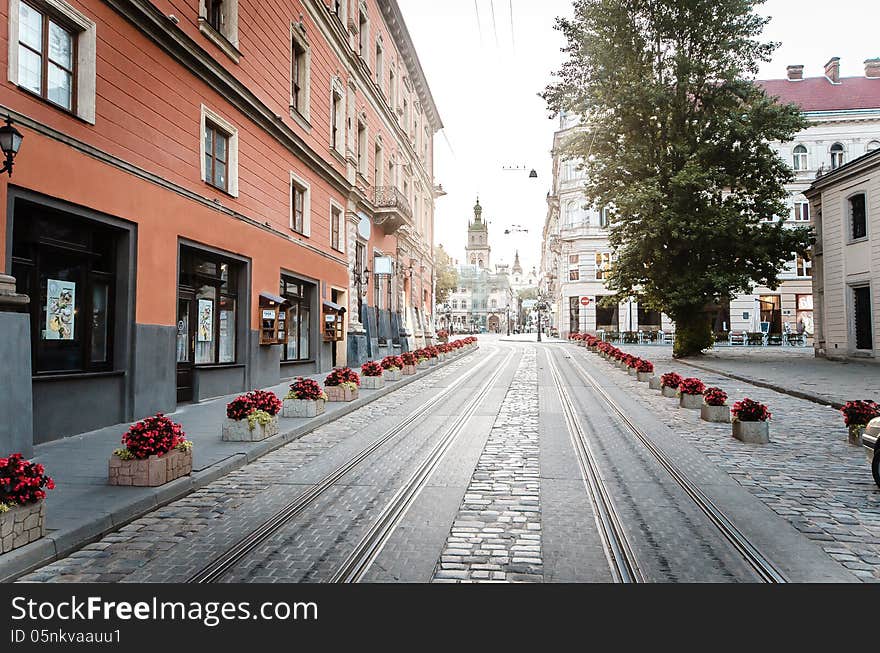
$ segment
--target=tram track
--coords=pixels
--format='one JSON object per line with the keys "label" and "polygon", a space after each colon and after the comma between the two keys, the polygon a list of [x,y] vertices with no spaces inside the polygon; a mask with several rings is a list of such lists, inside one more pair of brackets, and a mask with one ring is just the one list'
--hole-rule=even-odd
{"label": "tram track", "polygon": [[[786,578],[771,560],[765,556],[733,522],[653,441],[633,420],[627,412],[581,364],[574,356],[567,356],[575,373],[586,383],[612,412],[623,426],[673,480],[678,487],[690,498],[722,537],[753,571],[759,580],[766,583],[780,584],[789,582]],[[548,351],[548,359],[552,361],[551,368],[556,365],[552,351]],[[563,407],[567,410],[573,410],[573,406]],[[561,382],[557,379],[557,387]]]}
{"label": "tram track", "polygon": [[[384,446],[399,436],[415,429],[422,420],[430,415],[431,411],[460,389],[463,382],[475,376],[499,356],[498,350],[475,366],[453,384],[421,405],[395,425],[388,429],[370,444],[310,487],[222,553],[214,558],[205,566],[186,580],[186,584],[208,584],[218,582],[268,539],[316,503],[318,499],[332,488],[343,478]],[[493,382],[513,355],[512,351],[492,377]],[[471,412],[480,401],[471,399],[467,410]],[[492,384],[483,384],[480,394],[480,399]]]}

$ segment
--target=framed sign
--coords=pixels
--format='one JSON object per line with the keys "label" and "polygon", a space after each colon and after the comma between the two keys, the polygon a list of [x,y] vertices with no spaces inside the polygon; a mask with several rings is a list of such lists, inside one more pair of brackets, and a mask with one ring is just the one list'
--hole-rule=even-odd
{"label": "framed sign", "polygon": [[69,341],[74,339],[75,321],[75,306],[76,286],[75,282],[47,279],[46,317],[46,329],[44,333],[44,340],[64,340]]}
{"label": "framed sign", "polygon": [[198,304],[198,323],[197,338],[198,342],[205,343],[213,341],[214,309],[214,304],[213,300],[207,299],[199,299]]}

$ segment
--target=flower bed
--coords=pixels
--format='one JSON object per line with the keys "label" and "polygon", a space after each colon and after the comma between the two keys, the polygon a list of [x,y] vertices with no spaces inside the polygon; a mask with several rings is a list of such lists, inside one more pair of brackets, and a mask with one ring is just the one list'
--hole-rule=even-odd
{"label": "flower bed", "polygon": [[721,388],[707,388],[703,394],[703,404],[701,407],[701,419],[708,422],[717,423],[730,423],[730,409],[727,404],[728,396]]}
{"label": "flower bed", "polygon": [[259,442],[278,434],[278,416],[283,409],[283,403],[274,393],[261,391],[254,391],[237,398],[227,406],[227,419],[223,427],[223,440],[229,442]]}
{"label": "flower bed", "polygon": [[300,377],[291,385],[289,394],[285,397],[283,407],[283,418],[314,418],[324,413],[328,397],[321,386],[314,380]]}
{"label": "flower bed", "polygon": [[371,361],[364,364],[361,369],[361,388],[375,390],[384,388],[385,383],[383,375],[384,370],[381,363]]}
{"label": "flower bed", "polygon": [[384,375],[388,381],[395,382],[400,381],[402,377],[402,372],[404,365],[402,356],[387,356],[381,363],[382,367],[384,371]]}
{"label": "flower bed", "polygon": [[358,374],[349,368],[341,368],[333,371],[325,380],[325,390],[328,396],[329,401],[334,402],[350,402],[356,400],[359,395],[358,391],[361,384],[361,380]]}
{"label": "flower bed", "polygon": [[652,362],[641,359],[640,358],[636,363],[635,369],[636,369],[638,381],[643,382],[650,382],[654,375],[655,368]]}
{"label": "flower bed", "polygon": [[186,440],[181,426],[162,414],[141,421],[131,426],[122,439],[122,443],[125,447],[114,452],[109,461],[108,482],[112,486],[157,487],[191,474],[192,470],[192,444]]}
{"label": "flower bed", "polygon": [[674,372],[665,374],[661,378],[661,388],[664,397],[673,398],[677,398],[678,394],[678,389],[681,383],[684,379],[678,374]]}
{"label": "flower bed", "polygon": [[873,401],[869,400],[848,401],[841,410],[844,417],[844,422],[848,429],[848,439],[849,443],[857,446],[862,446],[861,437],[867,426],[872,420],[880,416],[880,405]]}
{"label": "flower bed", "polygon": [[45,490],[53,490],[55,486],[54,481],[45,474],[44,467],[40,464],[24,460],[21,454],[14,454],[6,458],[0,458],[0,554],[19,548],[39,539],[45,535]]}
{"label": "flower bed", "polygon": [[400,356],[402,363],[403,361],[402,373],[407,376],[416,374],[416,369],[419,362],[415,352],[405,352]]}
{"label": "flower bed", "polygon": [[700,379],[694,378],[682,379],[678,389],[680,397],[680,405],[682,408],[698,410],[702,407],[703,401],[703,394],[706,388],[705,384]]}
{"label": "flower bed", "polygon": [[770,442],[769,431],[769,425],[772,415],[766,406],[747,398],[734,404],[732,411],[733,419],[733,436],[742,442],[754,444],[766,444]]}

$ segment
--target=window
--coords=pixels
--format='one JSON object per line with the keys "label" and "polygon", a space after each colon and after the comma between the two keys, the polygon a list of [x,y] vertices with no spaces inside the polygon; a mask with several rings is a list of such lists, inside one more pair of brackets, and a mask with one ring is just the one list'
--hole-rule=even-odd
{"label": "window", "polygon": [[331,109],[330,122],[331,136],[330,140],[331,148],[341,155],[344,155],[344,124],[345,116],[343,91],[334,83],[331,93]]}
{"label": "window", "polygon": [[596,252],[596,280],[605,280],[610,270],[612,258],[611,252]]}
{"label": "window", "polygon": [[808,170],[808,152],[806,147],[802,145],[797,145],[793,151],[793,155],[794,171],[804,171]]}
{"label": "window", "polygon": [[114,369],[114,322],[117,261],[116,255],[121,232],[101,224],[39,205],[16,200],[12,234],[12,274],[16,279],[16,292],[30,296],[28,310],[30,315],[33,373],[75,373],[105,371]]}
{"label": "window", "polygon": [[579,210],[578,203],[574,201],[571,201],[566,204],[566,223],[569,227],[573,226],[577,223]]}
{"label": "window", "polygon": [[384,87],[384,53],[381,41],[377,39],[376,50],[376,63],[375,65],[376,73],[375,80],[381,91],[384,95],[385,90]]}
{"label": "window", "polygon": [[467,300],[462,300],[461,305],[462,310],[467,310],[468,304]]}
{"label": "window", "polygon": [[384,169],[383,150],[380,142],[377,140],[374,150],[374,171],[373,180],[374,186],[379,187],[383,186],[384,182]]}
{"label": "window", "polygon": [[458,308],[458,300],[452,300],[451,304],[452,310],[457,310]]}
{"label": "window", "polygon": [[853,294],[853,326],[855,338],[855,349],[860,350],[873,350],[873,332],[871,299],[869,286],[852,288]]}
{"label": "window", "polygon": [[397,93],[397,85],[396,74],[394,68],[392,67],[389,72],[389,100],[392,110],[396,107]]}
{"label": "window", "polygon": [[302,35],[298,33],[301,28],[295,23],[292,27],[291,40],[291,60],[292,64],[291,79],[291,97],[290,104],[291,110],[297,113],[308,121],[310,117],[310,48]]}
{"label": "window", "polygon": [[239,44],[238,33],[238,0],[199,0],[199,31],[235,62],[239,61],[241,54],[238,49]]}
{"label": "window", "polygon": [[201,118],[201,179],[208,184],[234,197],[238,197],[238,130],[231,124],[214,112],[202,105]]}
{"label": "window", "polygon": [[600,210],[599,226],[602,228],[608,228],[610,224],[610,213],[608,207],[602,207]]}
{"label": "window", "polygon": [[367,56],[369,45],[369,22],[366,10],[362,8],[359,13],[359,53],[361,57],[366,58]]}
{"label": "window", "polygon": [[852,196],[848,199],[850,223],[851,225],[851,240],[859,240],[867,237],[866,195],[863,193]]}
{"label": "window", "polygon": [[280,286],[280,295],[288,301],[286,340],[282,349],[282,362],[299,362],[311,360],[312,341],[311,310],[311,304],[315,287],[291,277],[282,276]]}
{"label": "window", "polygon": [[839,143],[835,143],[831,148],[831,165],[832,169],[836,169],[844,164],[845,154],[843,145]]}
{"label": "window", "polygon": [[8,4],[8,34],[9,44],[8,79],[19,87],[37,95],[56,106],[72,113],[93,125],[95,121],[95,91],[96,69],[95,53],[96,33],[95,23],[63,0],[32,0],[28,2],[10,0]]}
{"label": "window", "polygon": [[794,216],[795,221],[806,222],[810,222],[810,207],[808,202],[804,201],[796,201],[794,204]]}
{"label": "window", "polygon": [[194,333],[178,333],[178,362],[193,362],[197,365],[213,365],[234,364],[237,359],[236,333],[237,325],[237,278],[241,268],[241,264],[216,254],[186,247],[182,247],[180,257],[179,297],[183,303],[187,302],[187,324],[194,325]]}
{"label": "window", "polygon": [[331,217],[330,221],[331,227],[331,247],[335,250],[340,251],[344,251],[343,245],[342,220],[342,209],[338,206],[331,204]]}
{"label": "window", "polygon": [[867,152],[871,152],[880,149],[880,141],[876,140],[873,140],[868,143],[866,149]]}
{"label": "window", "polygon": [[367,133],[367,128],[364,122],[359,120],[357,124],[357,161],[358,173],[365,177],[368,169],[368,146],[367,142],[368,138]]}
{"label": "window", "polygon": [[807,254],[806,256],[798,256],[796,263],[796,273],[798,277],[812,277],[812,262],[811,255]]}
{"label": "window", "polygon": [[305,181],[291,173],[291,180],[290,184],[291,192],[291,207],[290,228],[298,234],[308,237],[310,234],[310,186]]}
{"label": "window", "polygon": [[579,255],[569,255],[569,281],[580,281],[580,276],[579,265],[580,259]]}
{"label": "window", "polygon": [[228,190],[229,137],[226,133],[212,123],[208,122],[205,127],[205,181],[224,192]]}

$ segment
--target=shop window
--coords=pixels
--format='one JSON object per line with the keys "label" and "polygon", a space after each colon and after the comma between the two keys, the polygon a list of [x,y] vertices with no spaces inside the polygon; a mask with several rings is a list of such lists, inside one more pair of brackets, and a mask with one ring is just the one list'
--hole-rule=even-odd
{"label": "shop window", "polygon": [[607,307],[602,306],[597,302],[602,298],[597,298],[596,315],[597,329],[608,332],[619,332],[619,311],[617,306]]}
{"label": "shop window", "polygon": [[662,317],[660,312],[655,310],[651,310],[640,305],[638,308],[638,324],[639,330],[659,330],[662,325]]}
{"label": "shop window", "polygon": [[236,336],[238,301],[237,279],[241,264],[218,255],[191,248],[183,247],[180,252],[179,305],[184,307],[178,322],[184,322],[187,328],[179,331],[178,352],[178,363],[191,361],[198,365],[215,365],[234,364],[237,359],[237,347]]}
{"label": "shop window", "polygon": [[32,366],[35,374],[98,372],[113,369],[114,322],[116,271],[116,252],[119,241],[119,232],[109,227],[27,202],[17,202],[14,216],[12,258],[12,273],[17,282],[17,291],[30,297],[30,314],[32,334]]}
{"label": "shop window", "polygon": [[96,69],[95,51],[96,35],[95,23],[66,2],[59,0],[11,0],[8,4],[8,36],[11,45],[9,49],[8,77],[11,82],[56,106],[94,124],[95,120],[95,91]]}
{"label": "shop window", "polygon": [[314,294],[314,286],[290,277],[281,277],[280,295],[288,301],[288,309],[286,342],[282,343],[282,361],[287,362],[299,362],[312,360],[312,326],[311,322],[312,310],[312,298]]}

